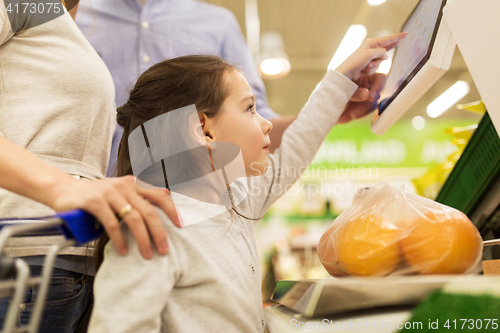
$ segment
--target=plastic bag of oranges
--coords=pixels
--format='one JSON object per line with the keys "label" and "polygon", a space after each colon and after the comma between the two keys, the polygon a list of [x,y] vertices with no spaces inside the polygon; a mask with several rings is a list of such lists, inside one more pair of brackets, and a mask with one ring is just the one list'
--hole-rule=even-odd
{"label": "plastic bag of oranges", "polygon": [[353,200],[352,205],[337,218],[323,235],[319,243],[317,251],[322,264],[332,276],[378,276],[420,274],[454,274],[471,273],[482,258],[482,239],[477,229],[465,214],[455,209],[417,195],[405,193],[402,187],[391,186],[386,181],[359,190]]}

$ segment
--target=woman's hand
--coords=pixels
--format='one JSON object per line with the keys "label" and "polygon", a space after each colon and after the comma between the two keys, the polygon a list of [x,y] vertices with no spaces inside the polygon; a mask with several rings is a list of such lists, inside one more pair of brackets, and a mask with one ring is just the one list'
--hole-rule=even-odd
{"label": "woman's hand", "polygon": [[[168,254],[167,235],[157,214],[152,204],[159,206],[179,228],[181,225],[173,203],[168,194],[168,189],[145,189],[137,186],[133,176],[118,177],[92,181],[72,179],[66,184],[53,191],[54,195],[53,200],[49,201],[49,206],[59,212],[77,209],[82,209],[93,215],[101,221],[111,241],[120,254],[125,255],[128,251],[125,240],[120,230],[119,222],[116,216],[118,214],[128,226],[137,242],[144,258],[149,259],[153,257],[153,251],[150,240],[151,236],[157,249],[160,254]],[[130,204],[131,210],[127,209]]]}
{"label": "woman's hand", "polygon": [[355,82],[358,86],[358,88],[348,103],[337,123],[339,124],[346,123],[352,120],[364,117],[373,111],[378,107],[378,101],[380,97],[380,94],[386,82],[386,75],[381,73],[374,73],[376,74],[363,75]]}
{"label": "woman's hand", "polygon": [[375,38],[365,40],[359,48],[336,69],[338,71],[346,76],[358,85],[358,89],[352,97],[343,113],[339,119],[338,123],[345,123],[351,120],[363,117],[377,108],[377,102],[386,80],[386,75],[376,72],[381,62],[387,59],[387,51],[395,47],[399,42],[407,36],[407,33],[401,33],[393,35]]}

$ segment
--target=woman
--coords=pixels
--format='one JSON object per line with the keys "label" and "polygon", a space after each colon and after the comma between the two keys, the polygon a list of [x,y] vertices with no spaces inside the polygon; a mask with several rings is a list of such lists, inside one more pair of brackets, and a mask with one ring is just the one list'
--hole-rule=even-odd
{"label": "woman", "polygon": [[[0,186],[10,191],[0,189],[0,217],[25,217],[51,215],[56,211],[64,211],[79,208],[86,210],[100,219],[118,252],[126,255],[127,248],[115,214],[119,215],[132,230],[145,258],[151,258],[153,253],[148,231],[161,255],[167,253],[166,235],[162,228],[156,228],[160,223],[155,211],[146,199],[160,206],[177,221],[175,210],[165,190],[148,190],[137,187],[133,177],[88,182],[80,179],[102,179],[106,170],[114,124],[115,111],[113,83],[107,68],[74,23],[72,17],[60,6],[57,16],[54,9],[62,4],[55,1],[50,15],[46,14],[49,6],[37,6],[35,12],[24,10],[20,2],[17,8],[10,2],[0,0],[0,134]],[[92,269],[86,266],[87,248],[69,248],[63,252],[56,264],[40,332],[73,332],[91,303],[92,278],[86,274]],[[52,237],[37,237],[27,240],[21,238],[9,243],[5,251],[8,255],[22,257],[30,264],[32,275],[41,270],[42,257],[56,240]],[[29,290],[19,324],[26,324],[31,310],[31,297],[35,298],[36,290]],[[0,322],[3,322],[9,301],[3,298],[0,302]],[[22,197],[12,191],[30,198]]]}

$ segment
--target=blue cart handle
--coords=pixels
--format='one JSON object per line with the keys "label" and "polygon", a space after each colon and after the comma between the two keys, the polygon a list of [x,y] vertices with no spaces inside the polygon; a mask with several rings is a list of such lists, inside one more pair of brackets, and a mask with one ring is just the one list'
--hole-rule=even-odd
{"label": "blue cart handle", "polygon": [[92,215],[82,210],[71,211],[57,214],[56,216],[65,222],[61,226],[61,231],[67,239],[72,239],[76,240],[78,246],[82,245],[89,242],[97,239],[104,234],[104,229],[101,223]]}
{"label": "blue cart handle", "polygon": [[[76,245],[80,246],[89,242],[97,239],[104,233],[104,229],[100,222],[92,215],[82,210],[68,211],[70,212],[59,213],[54,216],[36,218],[4,219],[0,220],[0,229],[11,226],[18,225],[27,225],[31,221],[34,227],[33,231],[26,231],[12,235],[17,237],[36,236],[64,235],[66,239],[71,239],[76,241]],[[40,228],[40,223],[49,222],[47,228]]]}

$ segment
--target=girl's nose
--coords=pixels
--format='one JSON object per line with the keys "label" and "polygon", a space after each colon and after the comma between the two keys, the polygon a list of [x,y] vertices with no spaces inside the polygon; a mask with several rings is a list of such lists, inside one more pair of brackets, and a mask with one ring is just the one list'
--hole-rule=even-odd
{"label": "girl's nose", "polygon": [[272,129],[273,128],[273,124],[268,120],[262,117],[261,118],[261,124],[262,130],[264,134],[268,134]]}

